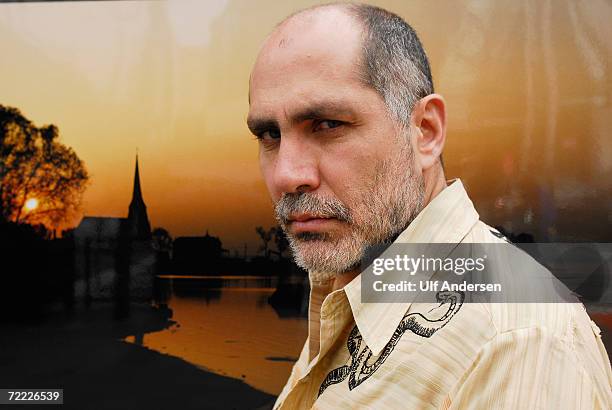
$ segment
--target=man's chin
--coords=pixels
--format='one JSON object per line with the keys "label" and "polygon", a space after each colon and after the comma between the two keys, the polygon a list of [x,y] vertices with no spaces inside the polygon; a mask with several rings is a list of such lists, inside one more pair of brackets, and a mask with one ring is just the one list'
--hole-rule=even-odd
{"label": "man's chin", "polygon": [[306,239],[292,241],[292,248],[296,264],[309,272],[323,273],[332,277],[337,274],[345,273],[360,265],[362,252],[362,249],[357,250],[353,247],[327,239],[319,237],[310,236]]}

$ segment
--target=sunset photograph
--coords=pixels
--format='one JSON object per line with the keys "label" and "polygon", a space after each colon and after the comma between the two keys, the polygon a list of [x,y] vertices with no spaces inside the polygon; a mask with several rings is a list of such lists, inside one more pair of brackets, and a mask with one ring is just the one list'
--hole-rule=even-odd
{"label": "sunset photograph", "polygon": [[[249,0],[0,1],[0,404],[14,404],[4,393],[30,390],[41,393],[61,390],[57,404],[70,409],[396,408],[392,398],[415,394],[390,389],[384,382],[409,376],[391,373],[402,367],[399,355],[444,335],[462,334],[450,318],[477,308],[462,297],[458,300],[438,293],[432,303],[437,307],[454,305],[430,332],[397,314],[389,332],[360,318],[353,285],[371,247],[404,241],[441,243],[489,241],[462,229],[484,222],[488,239],[514,244],[587,244],[585,247],[542,247],[531,256],[565,284],[589,316],[574,327],[592,329],[608,377],[592,376],[594,386],[612,395],[612,6],[608,2],[459,0],[442,2],[366,1],[372,7],[324,6],[328,2]],[[410,122],[423,115],[405,158],[394,142],[377,141],[395,116],[393,81],[382,78],[396,65],[374,59],[394,57],[392,45],[405,44],[421,59],[406,65],[430,80],[407,111]],[[469,401],[453,383],[436,385],[405,408],[462,408]],[[405,20],[419,37],[389,42],[389,57],[374,51],[376,19]],[[345,81],[344,54],[364,52],[349,75],[367,67],[367,79],[375,85],[364,92],[353,77]],[[451,381],[458,357],[440,370]],[[430,215],[446,197],[449,214]],[[429,363],[406,370],[434,374]],[[388,21],[379,34],[383,42],[393,26]],[[347,322],[326,322],[352,312]],[[555,408],[526,403],[523,408]]]}

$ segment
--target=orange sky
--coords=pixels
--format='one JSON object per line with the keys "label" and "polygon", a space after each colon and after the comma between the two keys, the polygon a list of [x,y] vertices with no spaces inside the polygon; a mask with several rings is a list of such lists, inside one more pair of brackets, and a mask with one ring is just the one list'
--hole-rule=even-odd
{"label": "orange sky", "polygon": [[[318,2],[306,1],[179,1],[166,1],[0,4],[0,104],[15,106],[38,125],[49,123],[58,125],[63,142],[73,147],[89,169],[92,181],[85,194],[83,212],[88,215],[126,216],[130,198],[135,152],[139,150],[143,193],[153,226],[167,227],[173,236],[201,234],[207,229],[222,238],[225,248],[238,249],[247,241],[252,250],[257,240],[253,227],[273,224],[271,207],[257,166],[257,146],[246,127],[248,74],[261,42],[277,21],[295,10]],[[448,100],[450,128],[445,159],[449,176],[462,176],[479,202],[481,214],[496,220],[504,217],[493,204],[499,196],[523,213],[527,201],[512,177],[532,174],[535,166],[543,166],[545,179],[555,186],[554,201],[573,201],[587,194],[575,187],[585,183],[593,189],[606,189],[592,175],[612,175],[612,145],[608,142],[612,92],[610,70],[612,10],[602,1],[589,2],[588,6],[542,2],[530,7],[526,2],[496,2],[466,0],[442,2],[375,1],[405,17],[418,31],[430,56],[436,87]],[[583,141],[584,133],[598,148],[586,150],[589,163],[562,177],[571,184],[560,186],[550,169],[560,170],[560,159]],[[479,180],[483,166],[491,167],[490,179]],[[480,153],[500,152],[490,164]],[[513,226],[528,218],[520,216]],[[491,189],[503,185],[500,192]]]}

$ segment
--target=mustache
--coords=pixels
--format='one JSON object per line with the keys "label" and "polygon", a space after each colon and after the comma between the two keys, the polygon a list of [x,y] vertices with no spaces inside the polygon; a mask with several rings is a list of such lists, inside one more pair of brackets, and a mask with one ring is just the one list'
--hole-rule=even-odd
{"label": "mustache", "polygon": [[350,211],[342,202],[335,198],[324,197],[311,193],[302,192],[298,193],[284,193],[275,206],[275,213],[277,221],[284,227],[288,224],[290,215],[294,214],[307,213],[319,218],[335,218],[341,221],[351,223],[353,219]]}

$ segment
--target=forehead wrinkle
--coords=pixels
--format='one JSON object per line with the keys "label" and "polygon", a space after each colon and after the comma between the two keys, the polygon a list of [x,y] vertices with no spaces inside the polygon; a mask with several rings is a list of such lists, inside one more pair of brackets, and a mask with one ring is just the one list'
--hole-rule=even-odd
{"label": "forehead wrinkle", "polygon": [[368,108],[356,103],[353,100],[345,98],[335,98],[337,99],[307,101],[294,108],[290,108],[284,104],[280,117],[269,111],[258,113],[251,113],[247,118],[247,125],[253,131],[264,129],[275,128],[280,129],[283,122],[287,122],[291,127],[309,120],[322,119],[342,119],[348,121],[357,121],[360,115],[365,115],[369,112]]}
{"label": "forehead wrinkle", "polygon": [[[252,103],[251,87],[254,75],[262,65],[271,64],[276,66],[280,63],[297,65],[304,68],[304,63],[309,63],[314,56],[320,53],[335,55],[334,49],[340,41],[336,35],[340,33],[342,37],[348,37],[341,41],[347,41],[350,37],[351,49],[355,47],[356,54],[352,56],[352,61],[343,67],[350,78],[364,85],[362,68],[364,39],[365,33],[363,23],[350,12],[350,5],[343,3],[332,3],[313,6],[294,13],[283,20],[267,35],[260,49],[249,78],[249,103]],[[313,35],[321,44],[327,46],[322,48],[313,47]],[[330,44],[330,36],[335,39]]]}
{"label": "forehead wrinkle", "polygon": [[321,36],[324,32],[333,33],[343,32],[350,37],[357,33],[358,46],[362,45],[364,38],[364,30],[363,23],[350,12],[350,5],[343,3],[332,3],[313,6],[294,13],[282,20],[266,37],[260,49],[257,60],[282,49],[289,49],[302,43],[304,38],[308,39],[313,35],[321,40]]}
{"label": "forehead wrinkle", "polygon": [[[360,101],[336,101],[324,104],[320,101],[309,102],[305,94],[310,94],[310,90],[299,87],[296,91],[301,95],[302,103],[295,107],[287,106],[281,101],[268,101],[261,107],[258,98],[253,92],[253,81],[257,81],[257,93],[261,87],[259,81],[264,81],[264,88],[276,88],[280,66],[292,65],[292,69],[297,68],[295,80],[299,79],[304,72],[321,69],[319,77],[325,73],[329,76],[328,81],[336,85],[338,81],[346,82],[343,88],[365,88],[369,91],[374,91],[363,79],[362,65],[363,28],[357,20],[340,5],[330,5],[300,12],[280,23],[267,37],[263,44],[249,79],[249,107],[255,108],[253,104],[257,104],[257,111],[267,106],[265,110],[260,112],[259,119],[265,119],[268,124],[273,121],[294,123],[313,118],[337,114],[355,116],[363,111],[367,112],[369,108],[360,106]],[[344,59],[339,61],[342,65],[341,74],[331,63],[329,53],[333,56],[333,46],[322,49],[312,48],[310,44],[303,39],[312,30],[331,29],[337,33],[338,23],[350,21],[350,31],[358,36],[350,35],[356,41],[351,47],[355,46],[351,61]],[[333,8],[333,18],[327,13],[319,13]],[[280,111],[276,111],[276,103],[284,104]],[[316,55],[320,60],[311,58]],[[319,63],[321,67],[314,67]],[[289,90],[285,89],[284,94]],[[319,94],[322,90],[313,95]]]}

